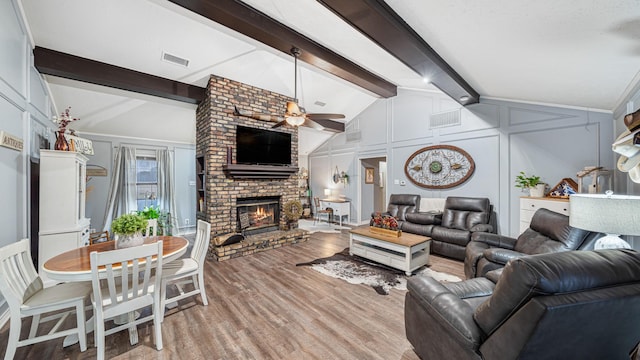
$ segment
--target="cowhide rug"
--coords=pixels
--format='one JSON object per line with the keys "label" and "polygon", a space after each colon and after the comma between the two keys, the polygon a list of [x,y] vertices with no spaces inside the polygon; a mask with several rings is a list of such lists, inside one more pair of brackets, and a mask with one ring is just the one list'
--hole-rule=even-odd
{"label": "cowhide rug", "polygon": [[[329,257],[317,259],[310,262],[296,264],[296,266],[309,266],[314,270],[326,275],[344,280],[352,284],[363,284],[371,286],[379,294],[384,295],[388,295],[391,288],[402,290],[406,290],[406,281],[407,277],[403,271],[370,261],[361,257],[349,255],[349,247],[344,250]],[[439,281],[446,282],[455,282],[462,280],[456,276],[445,273],[432,270],[427,267],[424,267],[415,271],[413,276],[430,276]]]}

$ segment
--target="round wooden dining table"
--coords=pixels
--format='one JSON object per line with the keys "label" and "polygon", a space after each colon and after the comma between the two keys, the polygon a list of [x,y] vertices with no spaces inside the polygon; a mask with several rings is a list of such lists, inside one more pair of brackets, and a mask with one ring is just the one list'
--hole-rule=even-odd
{"label": "round wooden dining table", "polygon": [[[45,262],[43,269],[49,278],[64,282],[91,281],[92,277],[90,262],[90,254],[94,251],[100,252],[116,250],[116,241],[109,241],[79,248],[65,252],[54,257]],[[187,239],[177,236],[151,236],[145,238],[145,244],[151,244],[156,242],[162,240],[163,244],[163,253],[162,255],[163,263],[167,263],[180,257],[186,252],[189,243]],[[63,347],[69,346],[78,342],[77,334],[73,334],[66,337],[63,341]],[[130,337],[130,341],[132,345],[138,342],[138,335],[135,326],[129,329]],[[85,324],[85,328],[87,333],[94,331],[93,315]],[[123,319],[119,319],[116,323],[122,323]]]}
{"label": "round wooden dining table", "polygon": [[[43,268],[49,278],[59,281],[91,281],[90,253],[94,251],[100,252],[116,250],[116,241],[108,241],[71,250],[58,255],[46,261]],[[188,240],[182,237],[176,236],[151,236],[145,238],[145,244],[150,244],[162,240],[163,242],[163,263],[167,263],[180,257],[186,252],[188,245]]]}

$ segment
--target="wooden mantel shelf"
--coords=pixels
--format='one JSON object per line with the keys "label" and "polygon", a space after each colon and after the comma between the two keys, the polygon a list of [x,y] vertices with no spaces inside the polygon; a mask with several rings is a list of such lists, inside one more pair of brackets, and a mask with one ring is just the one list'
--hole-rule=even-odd
{"label": "wooden mantel shelf", "polygon": [[223,169],[230,177],[237,178],[266,179],[280,179],[287,178],[299,171],[298,167],[284,166],[260,165],[229,164],[228,164],[223,165]]}

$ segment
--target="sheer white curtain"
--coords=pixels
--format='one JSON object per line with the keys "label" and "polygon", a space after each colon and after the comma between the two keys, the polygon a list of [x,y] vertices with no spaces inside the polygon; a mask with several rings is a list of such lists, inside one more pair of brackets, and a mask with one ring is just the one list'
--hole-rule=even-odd
{"label": "sheer white curtain", "polygon": [[131,212],[137,210],[136,193],[136,160],[135,149],[127,146],[121,146],[117,153],[113,168],[113,173],[109,190],[108,201],[104,221],[104,230],[110,230],[112,220],[123,214],[126,214]]}
{"label": "sheer white curtain", "polygon": [[157,170],[158,180],[157,186],[158,184],[157,196],[158,206],[162,211],[170,213],[170,218],[172,229],[176,232],[178,228],[177,217],[178,219],[177,208],[175,200],[175,177],[173,152],[165,149],[156,151]]}

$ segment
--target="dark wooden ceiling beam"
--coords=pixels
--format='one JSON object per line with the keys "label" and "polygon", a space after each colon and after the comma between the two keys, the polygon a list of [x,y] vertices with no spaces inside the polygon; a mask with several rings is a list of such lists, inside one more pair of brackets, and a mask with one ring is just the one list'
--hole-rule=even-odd
{"label": "dark wooden ceiling beam", "polygon": [[345,125],[344,123],[332,120],[324,119],[315,119],[313,121],[323,126],[325,131],[333,132],[336,133],[340,133],[345,131]]}
{"label": "dark wooden ceiling beam", "polygon": [[197,104],[205,98],[205,88],[200,87],[124,68],[41,47],[35,47],[34,52],[34,63],[37,70],[41,73],[95,84],[144,94],[161,97],[188,103]]}
{"label": "dark wooden ceiling beam", "polygon": [[461,104],[466,105],[479,102],[479,94],[450,66],[394,11],[382,0],[316,0],[326,7],[405,64],[423,77],[430,79],[432,84]]}
{"label": "dark wooden ceiling beam", "polygon": [[204,17],[289,55],[292,47],[298,47],[301,51],[300,60],[319,68],[384,98],[392,97],[397,94],[397,86],[390,82],[372,73],[277,21],[269,17],[263,13],[237,0],[168,0],[174,3]]}

